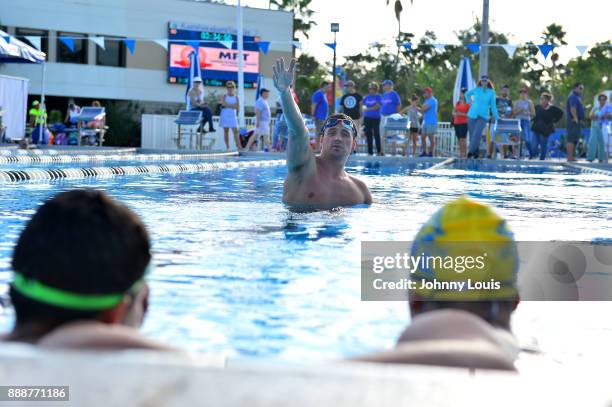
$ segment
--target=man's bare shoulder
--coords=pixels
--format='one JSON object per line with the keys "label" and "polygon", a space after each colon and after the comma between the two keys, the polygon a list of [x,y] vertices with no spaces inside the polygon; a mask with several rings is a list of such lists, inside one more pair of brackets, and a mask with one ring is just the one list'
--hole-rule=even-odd
{"label": "man's bare shoulder", "polygon": [[363,193],[364,197],[364,203],[369,204],[373,203],[372,202],[372,197],[368,187],[367,186],[365,182],[358,178],[349,174],[348,175],[351,180],[360,190]]}

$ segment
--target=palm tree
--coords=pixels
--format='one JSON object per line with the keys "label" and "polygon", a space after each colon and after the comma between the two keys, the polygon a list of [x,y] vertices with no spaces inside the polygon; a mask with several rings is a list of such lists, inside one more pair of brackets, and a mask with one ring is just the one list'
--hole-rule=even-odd
{"label": "palm tree", "polygon": [[269,0],[269,9],[272,4],[281,10],[294,11],[293,37],[295,38],[297,33],[299,32],[303,34],[305,38],[309,38],[308,33],[313,26],[318,24],[310,19],[315,12],[309,8],[312,0]]}
{"label": "palm tree", "polygon": [[[396,18],[398,22],[397,48],[396,65],[399,60],[399,57],[401,45],[399,41],[400,41],[401,33],[401,14],[403,10],[403,6],[402,5],[401,0],[395,0],[394,5],[394,9]],[[386,0],[387,7],[389,5],[390,1],[391,0]],[[413,4],[413,0],[410,0],[411,5]]]}

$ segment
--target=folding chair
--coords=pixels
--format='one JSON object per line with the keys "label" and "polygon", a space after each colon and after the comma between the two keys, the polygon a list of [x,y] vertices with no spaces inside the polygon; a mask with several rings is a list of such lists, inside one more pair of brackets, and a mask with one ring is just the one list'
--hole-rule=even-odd
{"label": "folding chair", "polygon": [[184,134],[188,139],[188,149],[206,150],[210,150],[216,141],[211,138],[206,146],[204,144],[205,132],[200,127],[202,116],[202,112],[199,110],[183,110],[178,113],[175,122],[178,126],[178,131],[174,139],[179,150],[185,148],[182,144]]}
{"label": "folding chair", "polygon": [[384,151],[389,151],[389,139],[387,135],[389,131],[395,132],[398,134],[392,136],[391,143],[392,154],[395,155],[399,149],[402,154],[406,155],[407,143],[409,143],[410,121],[407,117],[398,114],[387,117],[383,128],[384,130],[383,138],[382,142],[385,144]]}
{"label": "folding chair", "polygon": [[99,146],[103,146],[105,132],[109,126],[95,127],[88,128],[82,124],[92,123],[91,122],[103,120],[105,117],[105,108],[101,107],[83,107],[77,119],[78,123],[78,127],[77,144],[80,146],[82,142],[82,138],[85,137],[95,140],[94,145],[97,142]]}

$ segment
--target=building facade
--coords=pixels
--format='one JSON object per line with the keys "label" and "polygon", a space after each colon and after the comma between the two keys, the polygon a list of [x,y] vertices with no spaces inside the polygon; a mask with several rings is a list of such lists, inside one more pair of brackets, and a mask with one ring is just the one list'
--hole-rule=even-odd
{"label": "building facade", "polygon": [[[168,40],[170,23],[203,27],[214,27],[215,31],[236,34],[236,7],[192,0],[0,0],[0,26],[4,31],[25,41],[27,36],[41,36],[41,49],[47,54],[45,93],[50,97],[138,101],[146,110],[152,112],[161,107],[177,107],[185,101],[185,84],[170,83],[168,75],[169,56],[167,51],[154,40]],[[244,33],[270,43],[268,54],[259,53],[259,71],[263,76],[265,85],[271,88],[272,64],[279,57],[290,58],[293,54],[293,14],[288,12],[244,7],[243,11]],[[40,66],[24,64],[2,64],[0,74],[29,78],[30,82],[29,94],[38,96],[41,92],[42,75]],[[254,104],[256,93],[254,89],[245,89],[245,104],[248,108]],[[135,48],[132,55],[122,39],[135,39]],[[73,52],[59,38],[68,37],[73,38]],[[217,86],[206,86],[207,91],[221,94],[225,90]],[[104,49],[91,39],[105,37]]]}

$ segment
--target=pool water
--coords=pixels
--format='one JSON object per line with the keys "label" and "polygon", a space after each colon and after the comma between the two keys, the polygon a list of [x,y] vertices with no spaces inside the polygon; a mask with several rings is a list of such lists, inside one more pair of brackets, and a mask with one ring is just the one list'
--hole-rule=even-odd
{"label": "pool water", "polygon": [[[190,350],[244,358],[272,358],[303,362],[343,357],[392,347],[403,327],[410,322],[406,302],[360,302],[360,243],[365,240],[411,240],[423,222],[444,203],[464,193],[491,205],[507,219],[518,240],[612,240],[612,177],[585,174],[563,167],[526,166],[512,167],[458,163],[435,170],[426,165],[352,161],[348,170],[366,181],[375,200],[371,207],[309,213],[292,213],[281,202],[285,167],[235,169],[203,174],[156,174],[105,179],[64,180],[41,183],[15,183],[0,186],[0,277],[0,295],[6,295],[12,246],[25,223],[44,199],[62,190],[80,187],[101,188],[136,211],[144,220],[152,234],[155,268],[151,276],[152,302],[144,329],[145,334]],[[589,349],[594,353],[612,340],[612,305],[570,304],[573,311],[559,317],[555,303],[533,303],[518,307],[515,328],[521,340],[530,341],[534,335],[550,352],[565,353],[569,348],[559,345],[554,335],[572,334],[581,344],[595,343]],[[7,308],[0,316],[0,332],[10,329],[13,316]],[[547,324],[548,317],[564,320],[559,324]],[[589,311],[590,319],[575,310]],[[48,242],[69,251],[58,242]]]}

